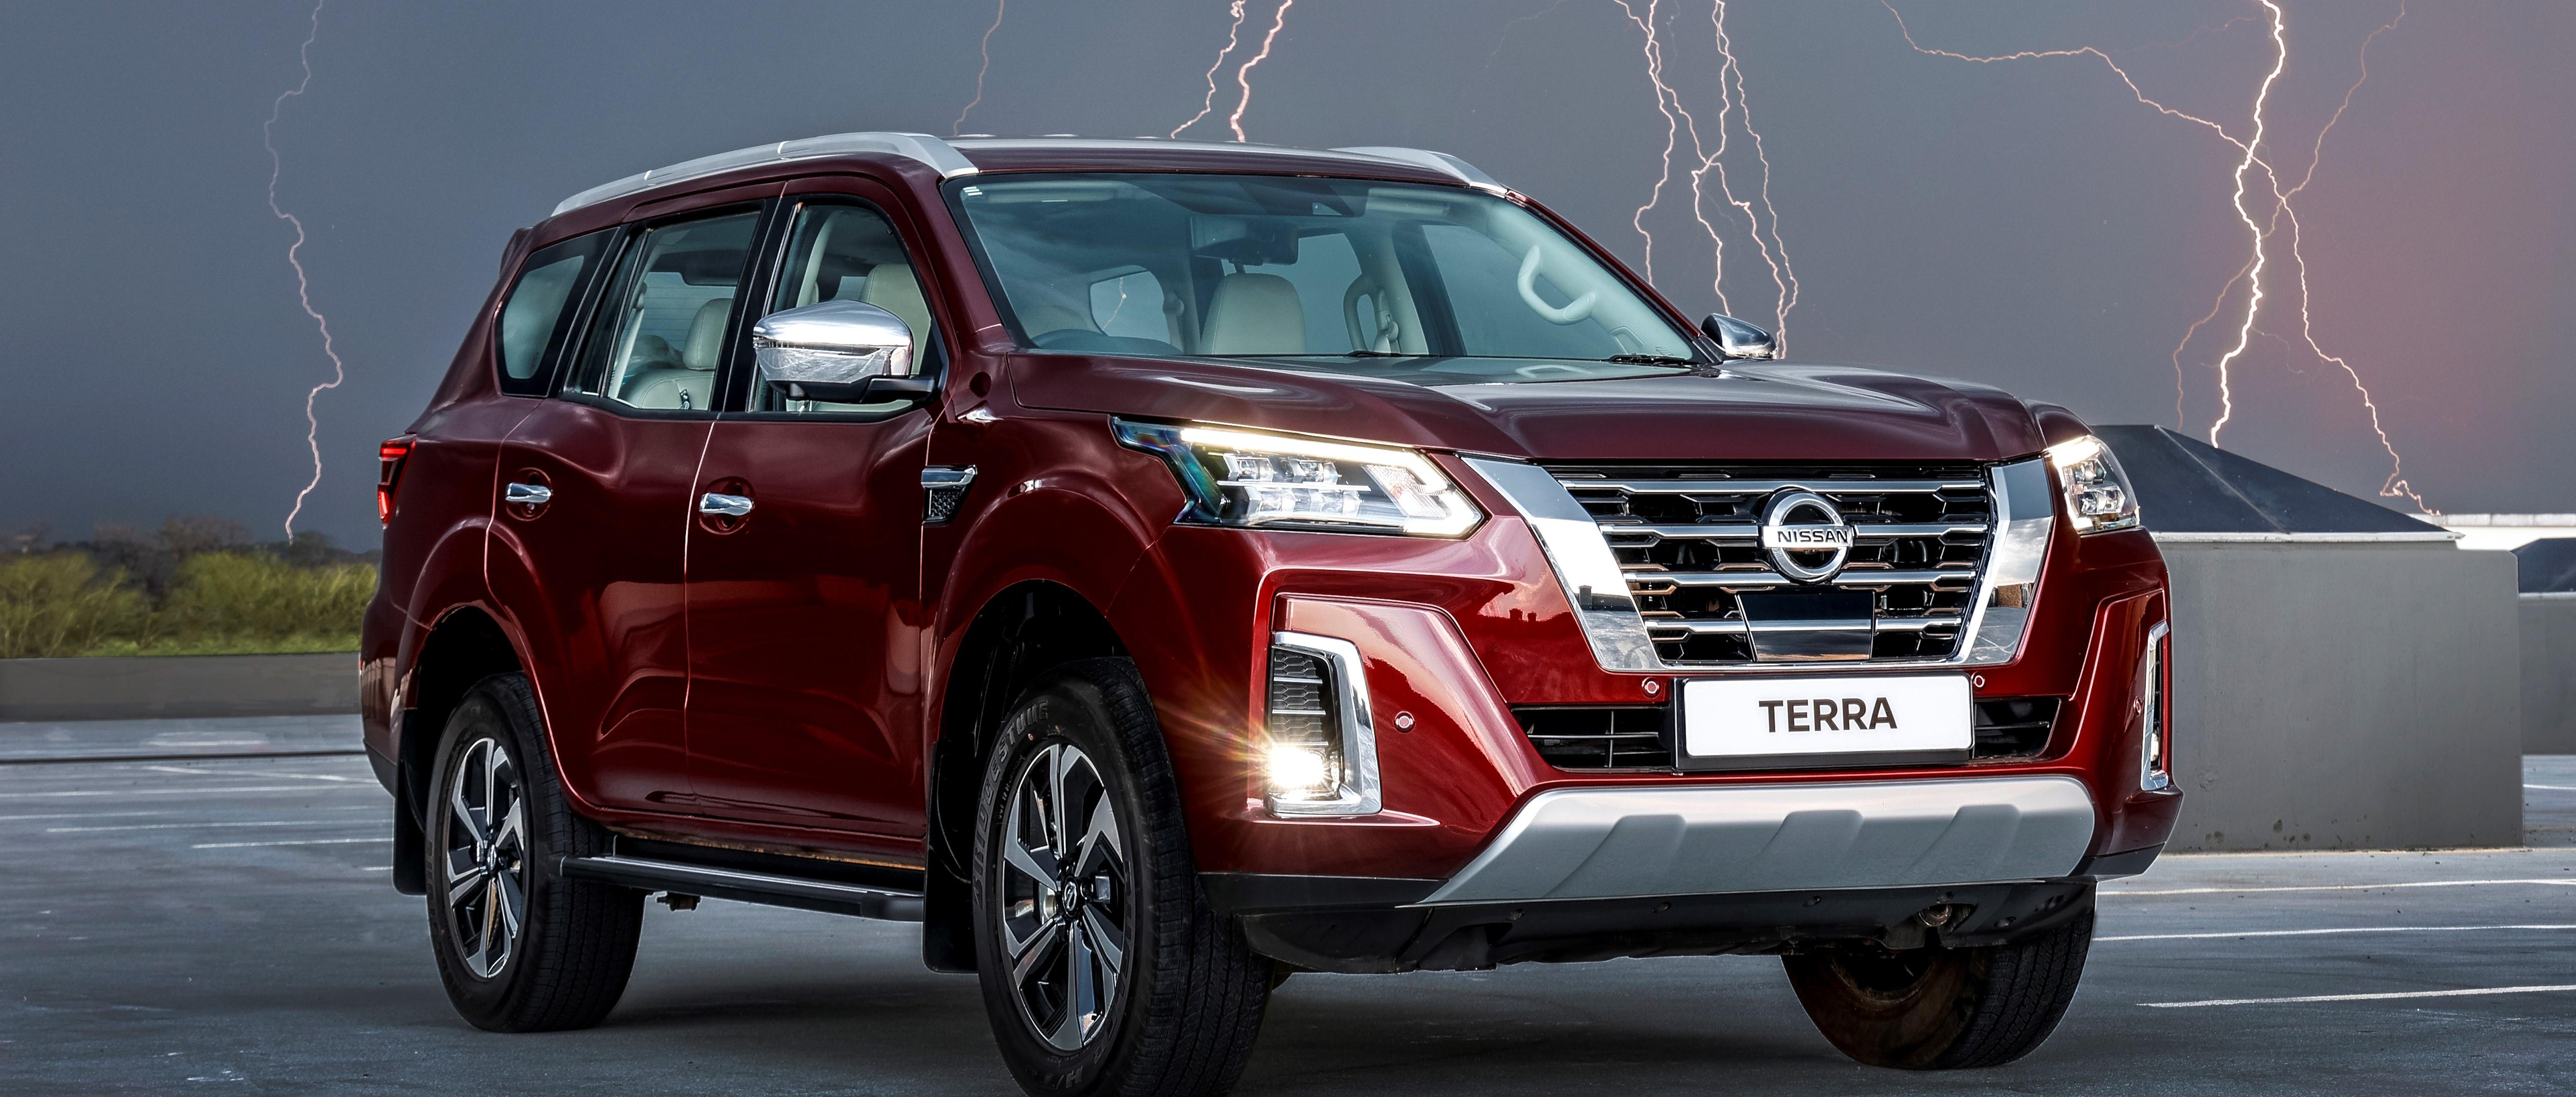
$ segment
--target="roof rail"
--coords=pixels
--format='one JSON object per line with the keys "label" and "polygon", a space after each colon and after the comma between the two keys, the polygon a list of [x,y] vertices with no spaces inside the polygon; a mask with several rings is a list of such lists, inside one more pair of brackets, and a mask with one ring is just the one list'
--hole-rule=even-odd
{"label": "roof rail", "polygon": [[1331,151],[1398,161],[1450,175],[1469,185],[1499,194],[1507,194],[1509,190],[1493,178],[1471,164],[1451,154],[1415,148],[1390,146],[1337,147]]}
{"label": "roof rail", "polygon": [[861,153],[887,153],[915,160],[939,172],[943,179],[976,173],[977,168],[945,140],[928,134],[901,132],[854,132],[779,142],[694,159],[622,178],[572,195],[554,208],[555,215],[666,184],[760,164]]}

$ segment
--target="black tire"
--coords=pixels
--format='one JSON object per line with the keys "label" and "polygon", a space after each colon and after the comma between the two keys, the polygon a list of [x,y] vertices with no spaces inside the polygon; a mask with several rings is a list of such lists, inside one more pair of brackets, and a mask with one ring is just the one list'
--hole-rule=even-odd
{"label": "black tire", "polygon": [[[523,1032],[577,1029],[596,1025],[615,1006],[631,974],[641,923],[642,891],[557,877],[553,869],[559,857],[603,854],[610,848],[607,832],[570,811],[546,745],[541,715],[523,674],[489,676],[470,689],[448,720],[429,787],[423,854],[432,945],[449,999],[463,1019],[487,1031]],[[507,932],[515,912],[516,934]]]}
{"label": "black tire", "polygon": [[2001,946],[1889,950],[1874,944],[1845,945],[1784,957],[1788,974],[1800,1001],[1821,1032],[1839,1050],[1863,1064],[1908,1069],[1986,1068],[2012,1062],[2038,1048],[2055,1029],[2076,992],[2092,939],[2094,918],[2090,905],[2063,924]]}
{"label": "black tire", "polygon": [[[1273,964],[1250,949],[1237,924],[1211,910],[1198,879],[1183,821],[1181,800],[1153,708],[1132,662],[1102,657],[1061,666],[1023,696],[998,733],[981,787],[972,875],[978,967],[985,1002],[1005,1063],[1032,1095],[1190,1095],[1222,1093],[1231,1088],[1252,1051],[1267,1000]],[[1106,1001],[1088,1013],[1075,1008],[1082,989],[1106,984]],[[1026,782],[1031,774],[1063,791],[1051,797]],[[1052,895],[1041,873],[1055,877]]]}

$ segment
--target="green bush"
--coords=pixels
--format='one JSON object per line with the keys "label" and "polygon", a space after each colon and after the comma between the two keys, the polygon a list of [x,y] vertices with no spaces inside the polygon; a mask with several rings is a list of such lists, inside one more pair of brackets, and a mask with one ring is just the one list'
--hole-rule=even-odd
{"label": "green bush", "polygon": [[143,594],[125,585],[122,571],[102,573],[94,561],[82,554],[46,554],[0,558],[0,658],[62,657],[85,653],[105,642],[135,634],[147,615]]}
{"label": "green bush", "polygon": [[84,552],[0,556],[0,658],[124,655],[242,654],[351,651],[357,647],[359,624],[376,584],[376,569],[365,562],[302,566],[263,551],[201,552],[178,560],[157,602],[121,569],[102,568]]}
{"label": "green bush", "polygon": [[168,626],[165,637],[176,640],[284,640],[290,637],[354,635],[376,584],[376,570],[365,563],[301,568],[269,555],[221,552],[194,555],[183,560],[159,614]]}

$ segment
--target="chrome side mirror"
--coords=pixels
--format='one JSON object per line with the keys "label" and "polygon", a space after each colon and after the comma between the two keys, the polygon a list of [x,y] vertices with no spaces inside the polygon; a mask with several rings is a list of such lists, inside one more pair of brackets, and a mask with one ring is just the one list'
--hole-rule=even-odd
{"label": "chrome side mirror", "polygon": [[1717,345],[1727,359],[1777,359],[1780,355],[1780,349],[1773,335],[1762,328],[1726,315],[1712,313],[1702,321],[1701,328]]}
{"label": "chrome side mirror", "polygon": [[833,402],[856,402],[929,392],[926,383],[889,383],[914,377],[913,335],[905,321],[886,309],[857,301],[835,300],[778,311],[758,321],[751,330],[755,366],[763,384],[780,389],[787,399]]}

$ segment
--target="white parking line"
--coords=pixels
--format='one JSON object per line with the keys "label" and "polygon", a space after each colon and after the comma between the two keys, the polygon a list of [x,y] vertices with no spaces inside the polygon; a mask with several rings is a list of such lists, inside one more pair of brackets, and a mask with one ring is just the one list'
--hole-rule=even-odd
{"label": "white parking line", "polygon": [[191,796],[240,793],[365,791],[384,795],[383,791],[371,785],[304,785],[300,786],[279,786],[150,788],[32,792],[0,792],[0,799],[28,799],[157,795]]}
{"label": "white parking line", "polygon": [[312,820],[221,822],[201,822],[46,828],[45,833],[52,834],[113,832],[182,829],[266,827],[327,826],[375,825],[374,821],[361,819],[316,819]]}
{"label": "white parking line", "polygon": [[2525,783],[2522,788],[2533,790],[2572,791],[2576,791],[2576,786],[2563,786]]}
{"label": "white parking line", "polygon": [[372,778],[365,778],[331,775],[228,769],[196,769],[165,765],[151,765],[138,768],[145,771],[177,774],[231,777],[262,777],[278,779],[296,779],[343,783],[373,783]]}
{"label": "white parking line", "polygon": [[2143,1002],[2137,1004],[2151,1008],[2193,1008],[2198,1007],[2386,1000],[2475,996],[2576,991],[2576,984],[2562,984],[2430,991],[2229,999],[2174,1002]]}
{"label": "white parking line", "polygon": [[2576,930],[2576,924],[2514,924],[2516,925],[2364,927],[2200,933],[2125,935],[2096,937],[2095,942],[2256,938],[2357,934],[2436,932],[2525,931],[2557,931]]}
{"label": "white parking line", "polygon": [[2100,894],[2107,896],[2153,896],[2375,890],[2404,888],[2457,887],[2496,885],[2527,885],[2576,887],[2576,876],[2562,878],[2489,879],[2329,885],[2230,887],[2208,887],[2144,890],[2120,890],[2104,889]]}
{"label": "white parking line", "polygon": [[22,821],[146,816],[169,814],[162,811],[113,811],[111,812],[83,812],[7,815],[0,815],[0,821]]}
{"label": "white parking line", "polygon": [[290,846],[348,844],[390,841],[388,837],[379,835],[374,837],[306,840],[292,840],[193,844],[190,849],[219,849],[276,846]]}

